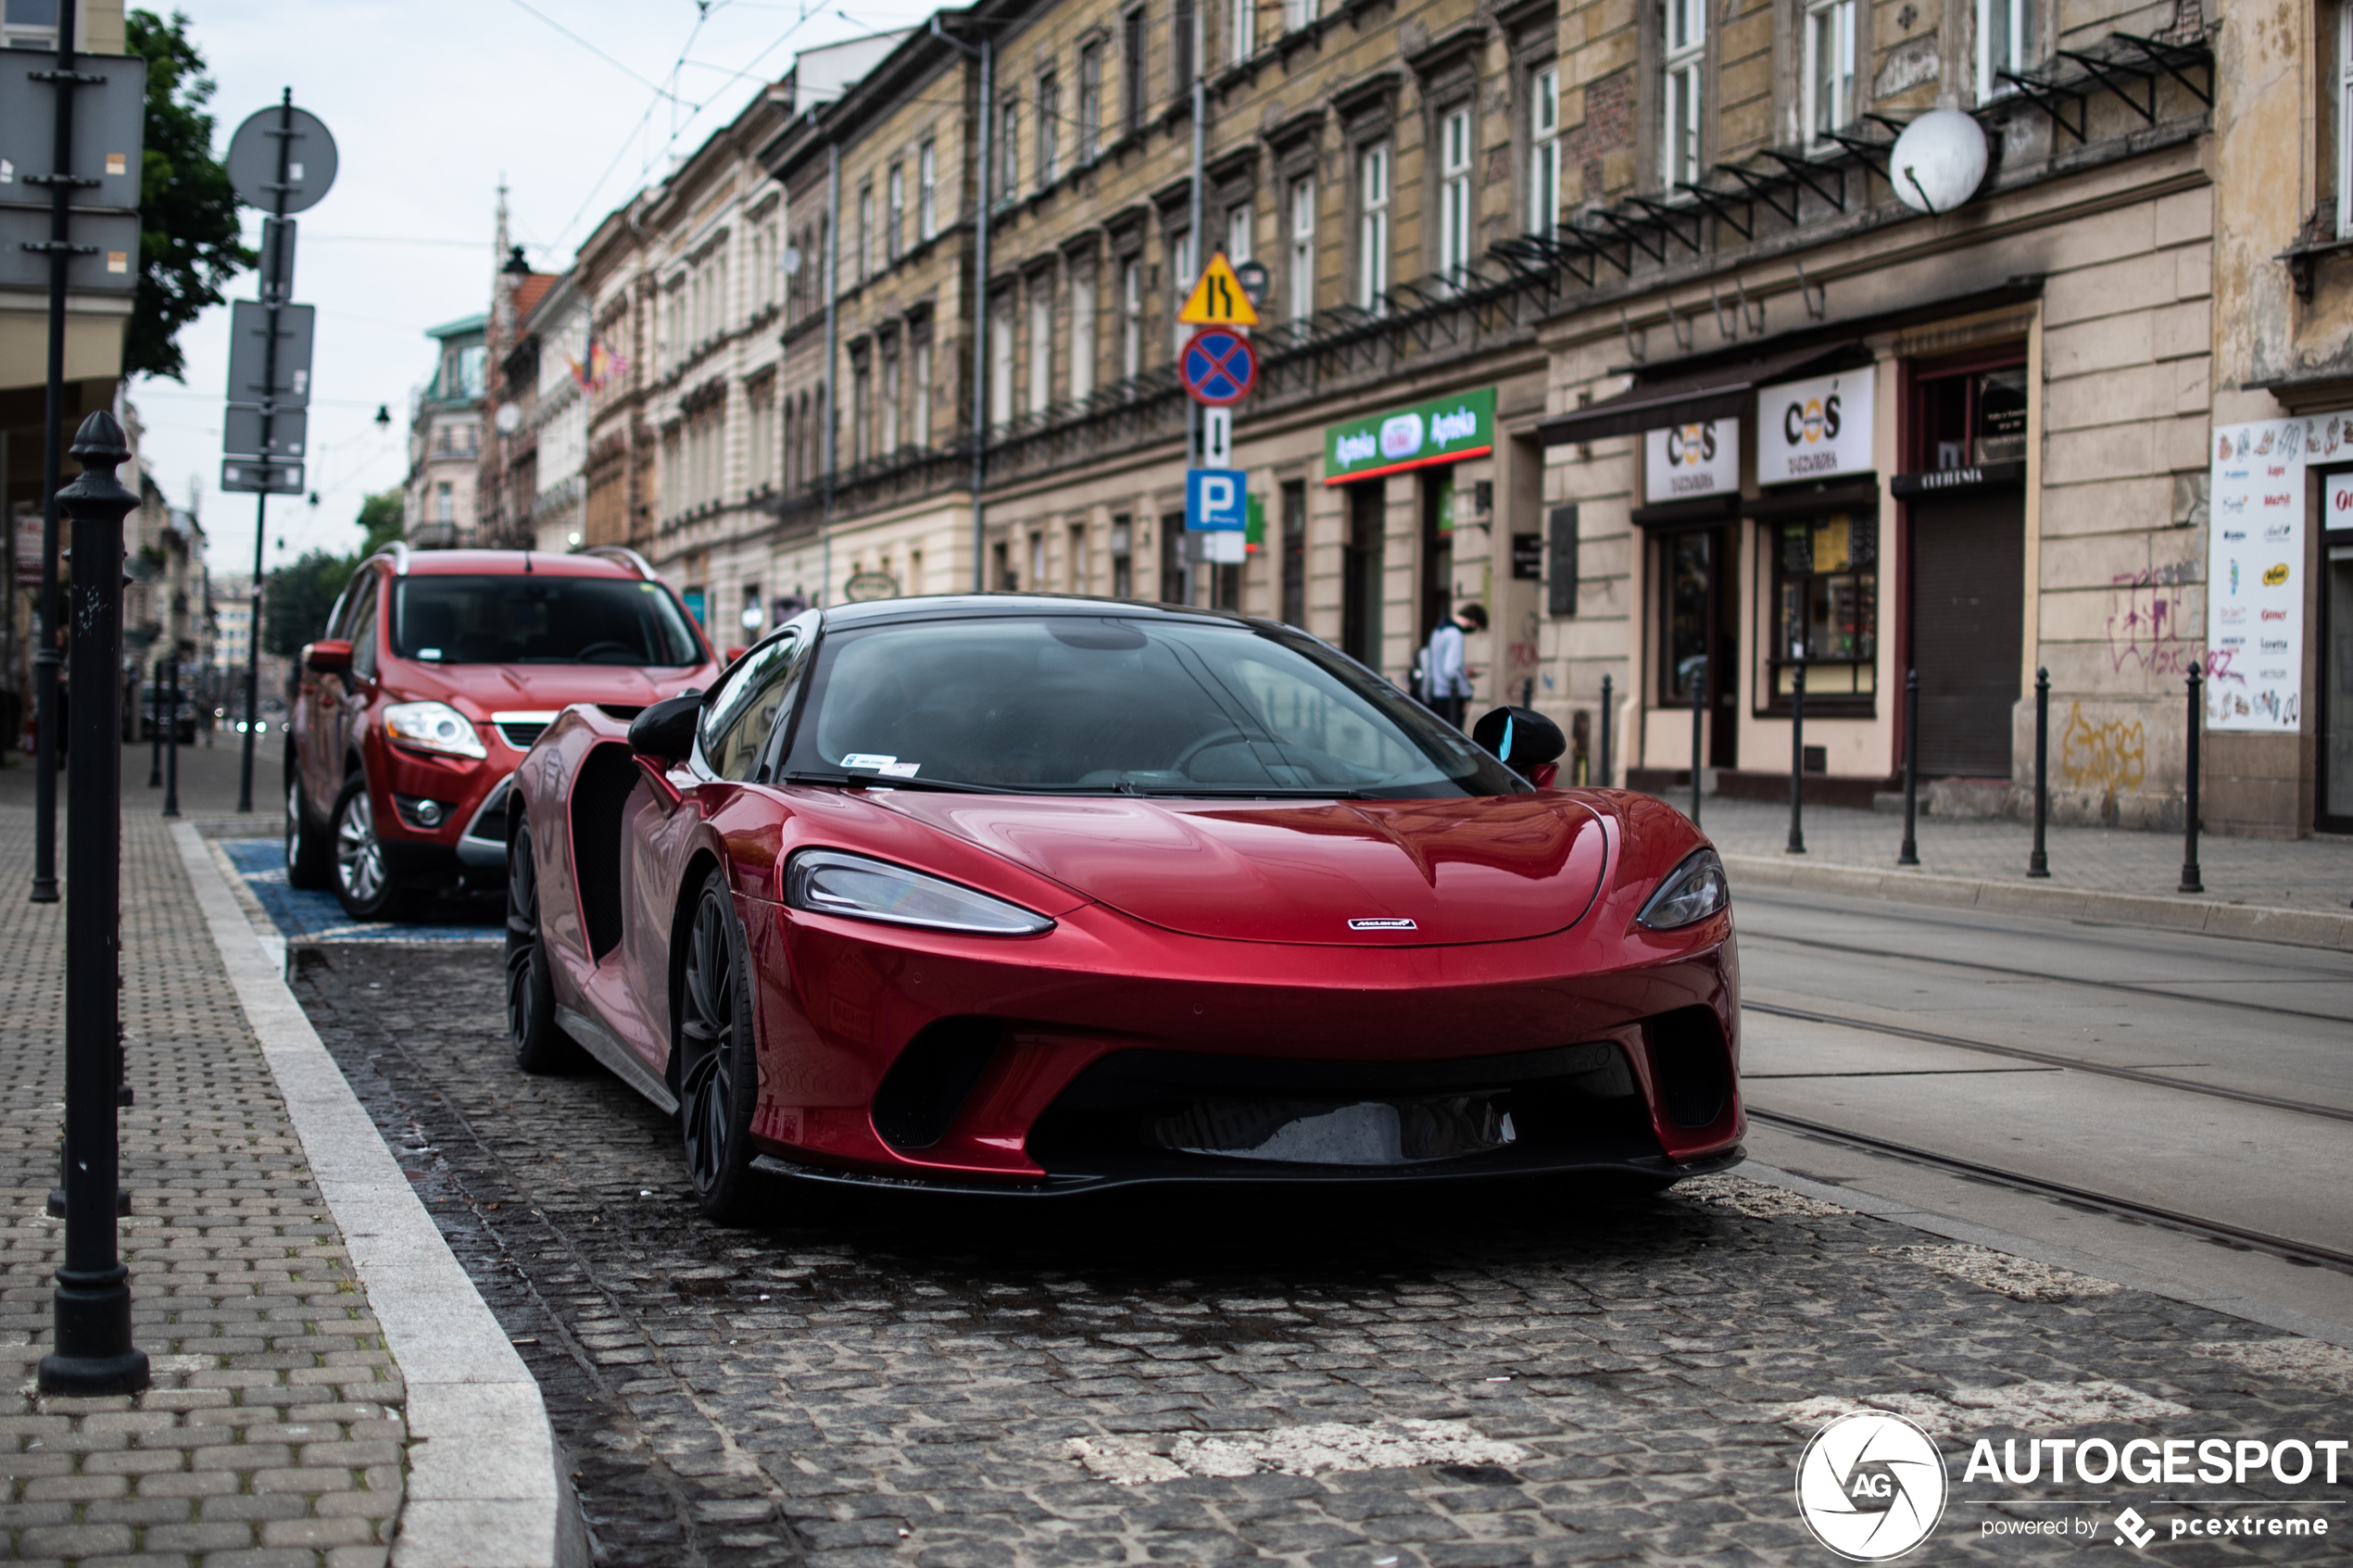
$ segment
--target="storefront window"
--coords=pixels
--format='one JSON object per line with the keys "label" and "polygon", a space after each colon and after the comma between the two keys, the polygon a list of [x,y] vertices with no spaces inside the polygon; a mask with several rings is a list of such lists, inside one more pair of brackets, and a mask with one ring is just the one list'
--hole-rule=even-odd
{"label": "storefront window", "polygon": [[2027,374],[2023,365],[1925,378],[1919,384],[1920,429],[1927,444],[1919,459],[1929,470],[1946,470],[2023,459],[2026,453],[2028,398]]}
{"label": "storefront window", "polygon": [[1663,540],[1665,596],[1660,686],[1662,705],[1690,704],[1694,677],[1704,665],[1709,649],[1712,611],[1711,594],[1716,533],[1712,530],[1670,535]]}
{"label": "storefront window", "polygon": [[1775,646],[1770,650],[1772,709],[1787,709],[1798,661],[1806,663],[1808,708],[1831,713],[1847,708],[1869,712],[1874,689],[1877,608],[1876,519],[1871,515],[1840,514],[1777,524],[1774,558]]}

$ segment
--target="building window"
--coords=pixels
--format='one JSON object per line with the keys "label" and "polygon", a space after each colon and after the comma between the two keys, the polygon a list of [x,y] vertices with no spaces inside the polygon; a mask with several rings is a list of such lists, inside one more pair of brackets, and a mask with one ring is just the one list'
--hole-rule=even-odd
{"label": "building window", "polygon": [[[1180,302],[1189,295],[1198,273],[1200,264],[1196,247],[1196,235],[1189,229],[1169,236],[1167,247],[1167,267],[1172,284],[1171,297]],[[1172,354],[1180,349],[1195,329],[1178,319],[1178,311],[1172,308],[1169,315],[1172,331]]]}
{"label": "building window", "polygon": [[1868,709],[1874,687],[1876,647],[1876,518],[1871,514],[1838,514],[1769,526],[1767,546],[1772,550],[1776,641],[1768,660],[1772,672],[1770,707],[1786,709],[1794,684],[1793,665],[1802,660],[1806,666],[1807,704],[1831,712],[1846,706]]}
{"label": "building window", "polygon": [[912,439],[918,447],[927,447],[930,440],[931,345],[927,339],[917,339],[912,348]]}
{"label": "building window", "polygon": [[1198,0],[1172,0],[1171,19],[1172,69],[1170,85],[1171,95],[1189,92],[1197,73],[1197,63],[1201,56],[1199,48],[1200,20]]}
{"label": "building window", "polygon": [[936,143],[927,140],[922,144],[919,153],[918,238],[927,242],[936,237],[937,230],[937,164]]}
{"label": "building window", "polygon": [[1050,283],[1042,283],[1030,292],[1028,314],[1028,412],[1041,416],[1051,405],[1052,345],[1052,296]]}
{"label": "building window", "polygon": [[1019,191],[1018,119],[1020,102],[1017,96],[1008,96],[1001,103],[998,155],[1000,179],[996,197],[1000,202],[1011,201]]}
{"label": "building window", "polygon": [[1290,319],[1303,321],[1315,312],[1315,182],[1311,177],[1293,180],[1290,189],[1290,232],[1287,258]]}
{"label": "building window", "polygon": [[1077,157],[1082,165],[1091,163],[1100,152],[1100,131],[1102,120],[1102,44],[1090,42],[1081,49],[1079,56],[1079,94],[1077,107]]}
{"label": "building window", "polygon": [[1702,170],[1704,54],[1705,43],[1705,0],[1666,0],[1665,60],[1662,98],[1663,115],[1661,144],[1662,182],[1667,188],[1698,183]]}
{"label": "building window", "polygon": [[870,181],[861,185],[858,201],[858,220],[859,228],[855,265],[857,280],[862,282],[875,271],[874,257],[875,250],[875,209],[873,185]]}
{"label": "building window", "polygon": [[449,482],[440,482],[435,485],[434,499],[434,521],[439,523],[449,524],[455,522],[455,506],[452,486]]}
{"label": "building window", "polygon": [[1015,328],[1012,300],[1008,295],[990,312],[990,371],[988,391],[990,429],[1000,430],[1013,418],[1014,399]]}
{"label": "building window", "polygon": [[1111,596],[1118,599],[1134,597],[1132,521],[1127,514],[1114,516],[1109,533],[1108,546],[1111,554],[1112,581]]}
{"label": "building window", "polygon": [[895,265],[904,251],[905,181],[903,164],[895,162],[889,166],[887,176],[887,199],[886,238],[887,258]]}
{"label": "building window", "polygon": [[1056,77],[1050,72],[1040,77],[1037,89],[1038,182],[1041,189],[1053,184],[1060,176],[1059,155],[1059,90]]}
{"label": "building window", "polygon": [[1818,0],[1806,10],[1805,38],[1806,58],[1806,122],[1810,136],[1818,140],[1855,119],[1856,0]]}
{"label": "building window", "polygon": [[1088,527],[1083,521],[1067,525],[1066,533],[1065,583],[1068,592],[1084,595],[1089,587],[1088,553]]}
{"label": "building window", "polygon": [[1142,371],[1142,270],[1140,258],[1127,257],[1122,263],[1122,377],[1132,379]]}
{"label": "building window", "polygon": [[1458,286],[1467,280],[1472,240],[1472,114],[1467,104],[1444,112],[1441,124],[1441,167],[1439,271],[1443,278]]}
{"label": "building window", "polygon": [[2034,62],[2035,0],[1978,0],[1978,94],[1981,101],[2001,96],[2014,90],[2012,83],[2002,79],[2002,72],[2023,72]]}
{"label": "building window", "polygon": [[1096,347],[1096,285],[1092,270],[1073,274],[1069,295],[1071,339],[1069,375],[1069,395],[1073,402],[1084,402],[1094,391]]}
{"label": "building window", "polygon": [[1529,112],[1530,152],[1527,208],[1527,227],[1530,233],[1549,236],[1557,223],[1560,200],[1561,150],[1559,141],[1559,73],[1556,67],[1549,67],[1532,76]]}
{"label": "building window", "polygon": [[1306,553],[1306,483],[1302,481],[1289,481],[1281,485],[1280,619],[1288,624],[1305,629]]}
{"label": "building window", "polygon": [[1255,20],[1256,0],[1229,0],[1229,61],[1234,64],[1244,63],[1254,51],[1256,24]]}
{"label": "building window", "polygon": [[887,457],[895,454],[900,446],[900,357],[898,343],[894,340],[884,343],[882,350],[881,453]]}
{"label": "building window", "polygon": [[1228,209],[1227,217],[1227,255],[1229,261],[1237,265],[1251,259],[1252,256],[1253,207],[1246,203]]}
{"label": "building window", "polygon": [[1281,0],[1285,31],[1297,31],[1304,29],[1316,19],[1318,13],[1317,0]]}
{"label": "building window", "polygon": [[1386,314],[1390,278],[1391,148],[1383,142],[1366,148],[1360,155],[1359,305],[1376,315]]}
{"label": "building window", "polygon": [[2353,0],[2346,0],[2339,7],[2339,25],[2333,94],[2336,140],[2336,232],[2340,238],[2353,239]]}
{"label": "building window", "polygon": [[1139,133],[1146,119],[1146,12],[1139,7],[1126,14],[1124,20],[1124,130],[1129,135]]}

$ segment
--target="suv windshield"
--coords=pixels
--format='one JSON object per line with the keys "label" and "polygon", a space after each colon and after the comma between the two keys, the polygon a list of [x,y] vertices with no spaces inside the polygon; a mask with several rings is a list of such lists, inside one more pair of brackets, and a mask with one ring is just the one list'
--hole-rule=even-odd
{"label": "suv windshield", "polygon": [[1139,617],[1056,615],[910,621],[828,632],[823,638],[786,771],[1048,793],[1128,793],[1186,796],[1342,795],[1403,798],[1518,793],[1528,787],[1505,767],[1390,684],[1306,635],[1269,626]]}
{"label": "suv windshield", "polygon": [[646,581],[541,573],[508,575],[422,575],[398,579],[393,601],[392,646],[402,658],[445,663],[594,664],[673,667],[699,663],[702,653],[676,603],[661,584]]}

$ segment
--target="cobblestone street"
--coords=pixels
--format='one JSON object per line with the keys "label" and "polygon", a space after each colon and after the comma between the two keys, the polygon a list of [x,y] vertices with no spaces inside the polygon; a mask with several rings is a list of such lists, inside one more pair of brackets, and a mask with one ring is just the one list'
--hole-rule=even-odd
{"label": "cobblestone street", "polygon": [[[1798,1447],[1823,1416],[1871,1400],[1913,1415],[1954,1449],[2035,1425],[2104,1436],[2335,1436],[2353,1413],[2353,1356],[2177,1302],[2026,1266],[1735,1178],[1643,1201],[1563,1187],[1262,1203],[1201,1197],[1060,1206],[937,1203],[775,1187],[770,1227],[725,1232],[692,1217],[673,1125],[601,1071],[526,1079],[504,1051],[497,967],[483,951],[380,945],[296,948],[296,991],[545,1389],[603,1562],[617,1564],[1218,1562],[1473,1565],[1609,1560],[1821,1562],[1790,1498]],[[2037,1546],[1979,1537],[1982,1518],[2046,1516],[2068,1489],[1986,1482],[1956,1483],[1937,1559],[2019,1562]],[[2314,1539],[2182,1543],[2175,1562],[2335,1558],[2341,1547]]]}

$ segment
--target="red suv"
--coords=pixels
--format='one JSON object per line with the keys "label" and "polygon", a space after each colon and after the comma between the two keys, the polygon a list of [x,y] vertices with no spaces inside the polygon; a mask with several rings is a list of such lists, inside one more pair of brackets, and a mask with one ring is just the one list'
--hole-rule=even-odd
{"label": "red suv", "polygon": [[332,612],[325,636],[304,649],[286,757],[288,881],[297,888],[332,888],[356,920],[402,919],[434,893],[462,884],[496,887],[506,876],[506,799],[510,777],[539,734],[568,704],[594,701],[619,717],[693,686],[708,687],[721,671],[710,646],[676,596],[635,553],[608,546],[574,554],[481,550],[413,552],[397,544],[361,563]]}

